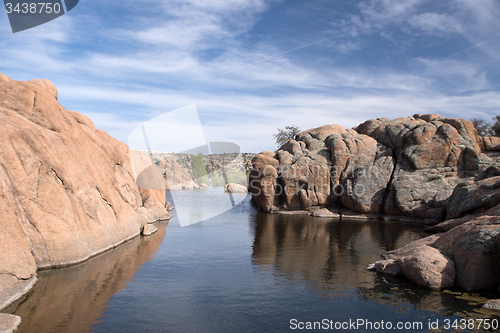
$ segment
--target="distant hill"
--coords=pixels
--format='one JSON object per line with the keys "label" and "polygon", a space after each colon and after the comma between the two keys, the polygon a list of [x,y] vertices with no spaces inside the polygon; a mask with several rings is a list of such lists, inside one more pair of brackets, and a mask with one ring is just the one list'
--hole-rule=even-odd
{"label": "distant hill", "polygon": [[[198,189],[207,185],[212,185],[221,186],[226,183],[235,183],[243,185],[247,185],[247,177],[251,169],[251,161],[256,154],[251,153],[198,155],[168,153],[152,151],[150,155],[155,163],[162,171],[170,190],[194,189]],[[150,154],[146,151],[141,150],[139,151]]]}

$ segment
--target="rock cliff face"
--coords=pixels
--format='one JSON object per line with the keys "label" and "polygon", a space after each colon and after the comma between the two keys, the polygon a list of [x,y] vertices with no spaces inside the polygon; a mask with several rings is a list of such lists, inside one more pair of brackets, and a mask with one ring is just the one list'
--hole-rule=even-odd
{"label": "rock cliff face", "polygon": [[274,153],[264,152],[253,158],[254,168],[250,176],[250,189],[254,196],[254,202],[265,211],[308,209],[324,206],[344,207],[359,213],[401,215],[422,219],[431,225],[446,219],[445,201],[450,197],[457,185],[487,177],[487,173],[495,173],[499,170],[499,160],[481,152],[487,147],[496,148],[490,141],[487,146],[470,121],[460,119],[446,118],[436,115],[417,115],[394,120],[384,119],[370,120],[353,129],[345,129],[337,125],[329,125],[305,131],[296,136],[296,140],[291,140]]}
{"label": "rock cliff face", "polygon": [[103,314],[111,297],[119,291],[124,289],[133,278],[139,268],[153,257],[164,239],[167,224],[159,224],[158,233],[152,237],[136,238],[113,250],[93,258],[81,264],[54,270],[42,271],[38,273],[38,281],[27,300],[14,303],[5,310],[9,313],[15,313],[23,319],[18,331],[25,332],[87,332],[92,330],[92,326]]}
{"label": "rock cliff face", "polygon": [[163,171],[164,177],[166,180],[170,191],[171,190],[196,189],[200,189],[200,185],[196,183],[192,176],[191,162],[189,155],[185,156],[180,156],[172,154],[158,159],[158,163]]}
{"label": "rock cliff face", "polygon": [[337,125],[329,125],[302,132],[275,152],[262,152],[253,159],[253,168],[250,174],[249,192],[253,195],[253,202],[265,212],[281,212],[289,210],[309,211],[313,214],[326,206],[330,212],[337,212],[345,216],[356,217],[353,211],[364,217],[384,217],[404,220],[410,219],[432,225],[429,231],[447,231],[446,233],[386,255],[385,260],[372,267],[382,273],[403,274],[417,284],[433,289],[457,285],[469,290],[495,288],[500,285],[498,259],[500,240],[497,229],[500,211],[500,153],[500,138],[481,138],[471,122],[463,119],[445,118],[438,115],[416,115],[406,118],[369,120],[353,129],[345,129]]}
{"label": "rock cliff face", "polygon": [[[430,231],[443,232],[440,234],[434,235],[412,243],[401,249],[388,253],[384,256],[391,260],[400,260],[408,255],[408,249],[415,250],[423,246],[439,250],[440,256],[444,258],[449,258],[453,261],[456,273],[453,284],[468,290],[476,290],[495,289],[500,286],[500,267],[498,263],[500,259],[500,200],[499,196],[500,176],[495,176],[467,185],[456,188],[446,205],[449,216],[458,218],[450,219],[428,229]],[[441,275],[443,271],[439,269],[423,269],[423,273],[426,274],[433,270],[435,274]],[[433,289],[439,289],[447,286],[437,283]]]}
{"label": "rock cliff face", "polygon": [[130,154],[127,145],[114,139],[103,131],[96,129],[88,118],[74,111],[66,111],[57,101],[57,89],[49,80],[35,80],[28,82],[14,81],[0,73],[0,139],[2,143],[0,150],[0,278],[0,309],[32,286],[38,269],[74,264],[113,247],[139,234],[142,226],[148,222],[142,215],[148,214],[157,219],[169,219],[165,206],[165,190],[140,189],[135,181],[133,165],[143,157],[136,154]]}

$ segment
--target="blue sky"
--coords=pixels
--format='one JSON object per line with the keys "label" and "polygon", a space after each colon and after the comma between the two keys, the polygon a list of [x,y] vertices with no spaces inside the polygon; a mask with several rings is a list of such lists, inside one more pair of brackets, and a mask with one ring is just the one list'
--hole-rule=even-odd
{"label": "blue sky", "polygon": [[229,141],[239,144],[243,151],[252,152],[276,149],[272,135],[279,126],[296,125],[304,129],[330,124],[352,127],[367,119],[382,117],[396,118],[421,113],[437,113],[443,116],[490,119],[500,113],[500,2],[495,0],[379,0],[367,1],[315,0],[133,0],[82,0],[69,14],[35,28],[12,35],[6,13],[0,13],[0,72],[16,80],[47,78],[54,82],[59,91],[59,101],[65,108],[78,111],[90,117],[98,127],[125,143],[132,130],[145,121],[169,111],[195,104],[208,141]]}

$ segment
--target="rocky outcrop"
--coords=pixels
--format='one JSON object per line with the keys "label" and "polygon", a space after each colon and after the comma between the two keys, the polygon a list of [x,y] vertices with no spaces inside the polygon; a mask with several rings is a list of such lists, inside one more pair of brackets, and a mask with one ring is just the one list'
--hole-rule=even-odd
{"label": "rocky outcrop", "polygon": [[155,156],[160,167],[163,171],[163,175],[167,183],[167,189],[173,190],[199,189],[200,185],[196,183],[191,174],[191,170],[186,166],[189,165],[190,167],[190,160],[188,164],[187,162],[182,160],[189,158],[186,156],[180,156],[173,154],[166,154],[159,158]]}
{"label": "rocky outcrop", "polygon": [[[263,209],[266,212],[273,212],[277,210],[277,207],[280,202],[280,196],[282,193],[277,194],[276,191],[278,183],[277,179],[278,177],[278,172],[276,168],[280,165],[280,161],[274,158],[274,154],[268,151],[264,151],[254,157],[252,161],[253,168],[251,171],[249,179],[249,193],[251,193],[253,202],[259,207]],[[283,188],[279,188],[281,193]]]}
{"label": "rocky outcrop", "polygon": [[168,206],[165,202],[165,191],[167,188],[167,184],[162,174],[161,170],[157,167],[152,159],[146,155],[136,151],[130,150],[129,154],[132,165],[133,175],[140,190],[140,194],[143,206],[135,210],[138,212],[142,212],[141,216],[147,216],[148,223],[161,220],[166,220],[170,218],[169,214],[167,210]]}
{"label": "rocky outcrop", "polygon": [[462,184],[454,189],[452,196],[447,200],[446,205],[447,216],[450,218],[456,218],[476,212],[477,213],[483,213],[500,203],[500,176],[485,179],[477,182],[473,182]]}
{"label": "rocky outcrop", "polygon": [[0,313],[0,333],[11,333],[15,331],[21,322],[21,317],[13,315]]}
{"label": "rocky outcrop", "polygon": [[417,115],[393,120],[385,119],[370,120],[353,129],[345,129],[337,125],[329,125],[305,131],[297,135],[296,139],[288,142],[275,152],[262,154],[269,158],[268,167],[262,167],[263,157],[254,157],[254,170],[250,175],[251,191],[254,195],[254,202],[265,211],[308,209],[329,206],[345,207],[362,214],[377,214],[402,215],[419,219],[429,224],[435,224],[444,220],[447,215],[445,203],[457,186],[494,173],[499,164],[497,158],[482,153],[486,148],[484,139],[480,137],[471,122],[462,119],[446,118],[436,115]]}
{"label": "rocky outcrop", "polygon": [[474,290],[495,289],[500,286],[499,248],[500,240],[500,220],[498,216],[489,216],[485,215],[458,226],[443,234],[432,245],[454,260],[457,272],[457,276],[455,284],[467,290]]}
{"label": "rocky outcrop", "polygon": [[[445,233],[428,237],[412,243],[398,250],[389,252],[383,257],[397,262],[404,275],[418,285],[433,289],[447,288],[455,285],[468,290],[480,290],[495,289],[500,286],[499,248],[500,220],[497,216],[481,216],[454,228]],[[410,266],[406,265],[410,257]]]}
{"label": "rocky outcrop", "polygon": [[49,80],[36,80],[28,82],[14,81],[0,73],[0,136],[2,144],[0,151],[0,256],[0,304],[5,307],[5,300],[12,301],[33,285],[37,269],[68,265],[83,261],[99,253],[112,248],[139,234],[142,226],[148,222],[138,210],[151,215],[153,219],[169,219],[168,212],[164,209],[165,197],[164,190],[146,186],[141,190],[137,184],[134,169],[142,156],[130,154],[127,145],[114,139],[103,131],[95,128],[93,124],[87,117],[74,111],[66,111],[57,101],[57,90]]}
{"label": "rocky outcrop", "polygon": [[453,261],[449,258],[441,253],[435,248],[428,246],[421,246],[416,249],[407,255],[397,259],[397,264],[400,268],[403,274],[413,282],[418,285],[431,289],[440,289],[452,287],[455,281],[455,266]]}
{"label": "rocky outcrop", "polygon": [[239,184],[231,183],[229,183],[225,185],[225,192],[230,193],[247,193],[247,187],[244,186]]}
{"label": "rocky outcrop", "polygon": [[[444,233],[425,238],[425,244],[437,250],[444,256],[452,260],[455,266],[456,274],[454,285],[458,286],[467,290],[478,290],[497,289],[500,285],[500,267],[497,263],[500,259],[500,205],[497,197],[500,178],[497,176],[457,187],[446,203],[447,215],[453,217],[460,217],[448,220],[427,229],[433,232],[442,232]],[[385,255],[395,260],[404,257],[404,253],[395,251]],[[420,246],[422,241],[411,243],[407,246],[414,248]],[[427,268],[422,266],[421,270],[424,275]],[[412,251],[416,257],[419,251]]]}
{"label": "rocky outcrop", "polygon": [[146,224],[143,229],[142,231],[142,235],[145,236],[149,236],[157,232],[157,227],[151,224]]}
{"label": "rocky outcrop", "polygon": [[500,137],[483,137],[483,141],[484,147],[486,151],[500,151]]}
{"label": "rocky outcrop", "polygon": [[387,253],[383,259],[369,268],[388,275],[404,275],[415,283],[426,288],[439,289],[456,285],[469,290],[493,289],[500,285],[500,268],[497,264],[500,247],[498,236],[500,209],[500,154],[496,153],[500,146],[499,138],[481,138],[470,121],[454,118],[445,118],[438,115],[416,115],[392,120],[386,118],[370,120],[352,129],[345,129],[337,125],[329,125],[302,132],[275,152],[263,152],[254,158],[249,187],[253,203],[266,212],[283,212],[290,211],[317,216],[326,211],[346,217],[362,216],[368,218],[380,217],[420,222],[432,225],[426,230],[445,233],[412,243],[399,250]]}

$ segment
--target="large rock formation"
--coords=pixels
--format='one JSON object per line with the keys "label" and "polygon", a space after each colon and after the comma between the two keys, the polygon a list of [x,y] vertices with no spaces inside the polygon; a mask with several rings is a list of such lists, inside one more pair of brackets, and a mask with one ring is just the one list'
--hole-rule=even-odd
{"label": "large rock formation", "polygon": [[49,80],[35,80],[28,82],[14,81],[0,73],[0,136],[2,144],[0,150],[0,271],[0,309],[32,286],[36,279],[37,269],[68,265],[80,262],[117,245],[139,234],[142,226],[148,222],[137,210],[144,210],[155,219],[168,219],[169,215],[165,208],[165,191],[160,189],[139,189],[135,181],[133,164],[140,156],[130,155],[127,145],[114,139],[103,131],[96,129],[88,118],[74,111],[66,111],[57,101],[57,90]]}
{"label": "large rock formation", "polygon": [[353,129],[345,129],[337,125],[329,125],[302,132],[275,152],[262,152],[253,159],[253,168],[250,174],[249,192],[253,195],[253,202],[265,212],[308,211],[315,217],[315,211],[327,209],[345,216],[355,217],[355,211],[363,217],[383,217],[405,220],[410,219],[432,225],[429,231],[447,232],[388,254],[372,268],[386,274],[403,274],[418,285],[433,289],[445,288],[455,285],[471,290],[497,288],[500,284],[500,268],[498,264],[500,245],[499,230],[500,200],[500,139],[480,137],[469,120],[442,117],[438,115],[415,115],[407,118],[369,120]]}
{"label": "large rock formation", "polygon": [[[467,290],[478,290],[497,289],[500,285],[500,267],[498,263],[500,259],[500,201],[498,197],[500,176],[496,176],[479,181],[461,184],[455,188],[454,192],[448,199],[445,204],[447,216],[453,218],[427,229],[436,232],[444,232],[409,244],[405,248],[385,254],[384,257],[400,262],[410,251],[413,256],[423,259],[425,257],[419,254],[421,246],[430,247],[439,252],[442,257],[450,259],[454,263],[456,274],[453,284]],[[419,267],[420,274],[429,274],[429,267]],[[451,286],[442,284],[433,287],[437,288],[445,288]],[[424,284],[416,282],[417,284],[428,287]]]}
{"label": "large rock formation", "polygon": [[329,125],[305,131],[297,135],[296,140],[290,140],[274,153],[264,151],[253,159],[254,167],[250,175],[250,191],[254,196],[254,203],[265,211],[312,209],[326,206],[343,207],[364,214],[378,214],[401,215],[419,219],[429,224],[437,224],[447,217],[446,202],[456,188],[500,172],[500,159],[482,152],[488,148],[495,148],[494,140],[480,137],[471,122],[463,119],[446,118],[436,115],[416,115],[395,120],[383,119],[369,120],[353,129],[345,129],[337,125]]}
{"label": "large rock formation", "polygon": [[[433,289],[447,288],[455,285],[468,290],[489,290],[497,289],[500,285],[500,267],[498,263],[500,259],[500,219],[497,215],[500,211],[500,206],[496,206],[495,211],[488,212],[481,216],[459,225],[444,233],[427,237],[421,240],[411,243],[400,249],[386,253],[382,261],[391,260],[399,264],[403,274],[418,285]],[[415,261],[431,263],[426,266],[422,265],[413,267],[413,272],[404,269],[404,263],[408,257],[412,257]],[[427,276],[432,276],[434,280],[433,284],[413,279],[414,275]],[[428,259],[431,252],[433,252],[433,260]]]}

